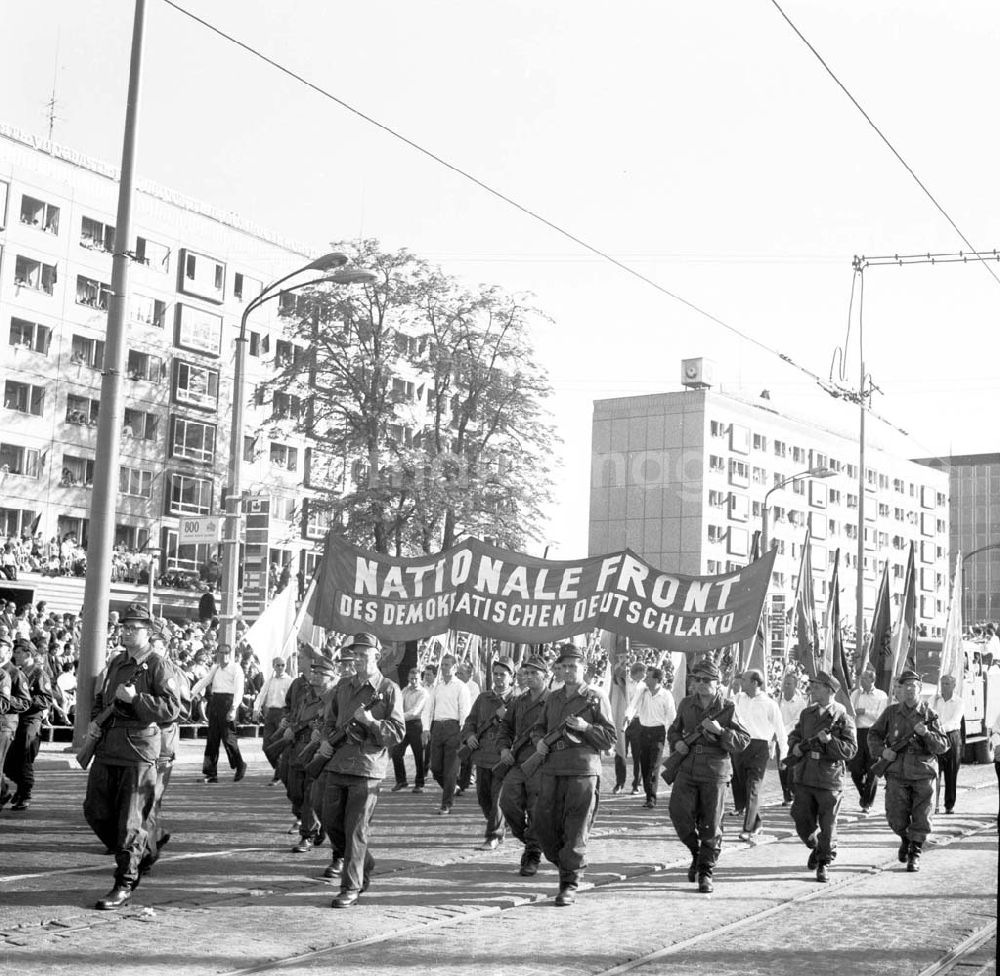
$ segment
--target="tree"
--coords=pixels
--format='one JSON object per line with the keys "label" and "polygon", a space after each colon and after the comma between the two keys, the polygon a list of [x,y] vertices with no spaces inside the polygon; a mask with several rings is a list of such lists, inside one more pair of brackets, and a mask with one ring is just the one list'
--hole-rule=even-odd
{"label": "tree", "polygon": [[313,441],[308,456],[307,486],[316,492],[306,503],[360,545],[399,555],[434,552],[473,534],[515,549],[538,537],[543,507],[550,497],[555,436],[544,407],[550,392],[546,375],[534,361],[530,331],[543,315],[525,299],[485,285],[471,290],[407,250],[385,253],[373,239],[332,245],[350,256],[351,263],[377,273],[376,282],[363,288],[321,285],[281,302],[293,348],[279,362],[272,386],[279,428],[290,420]]}

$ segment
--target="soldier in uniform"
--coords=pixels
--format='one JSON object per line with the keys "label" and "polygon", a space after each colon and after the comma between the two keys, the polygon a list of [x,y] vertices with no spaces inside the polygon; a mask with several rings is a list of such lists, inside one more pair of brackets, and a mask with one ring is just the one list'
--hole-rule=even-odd
{"label": "soldier in uniform", "polygon": [[788,741],[789,754],[794,757],[792,768],[794,795],[791,812],[799,837],[810,850],[807,867],[816,870],[817,881],[825,883],[828,879],[828,866],[837,856],[837,817],[843,795],[846,767],[845,763],[853,758],[858,748],[856,729],[844,706],[832,699],[841,686],[839,680],[820,670],[809,682],[810,704],[801,712]]}
{"label": "soldier in uniform", "polygon": [[534,822],[534,809],[540,786],[540,770],[527,777],[519,765],[535,751],[531,739],[531,730],[540,717],[549,693],[547,688],[548,670],[544,657],[534,656],[527,660],[520,670],[527,690],[513,701],[502,720],[497,741],[501,761],[508,770],[503,776],[499,807],[512,833],[524,846],[520,866],[520,874],[527,877],[536,875],[541,858],[541,850]]}
{"label": "soldier in uniform", "polygon": [[586,862],[586,848],[589,831],[596,816],[600,787],[601,753],[614,745],[615,729],[609,703],[602,692],[584,683],[584,661],[582,653],[570,643],[560,647],[558,658],[563,685],[550,693],[531,734],[537,752],[546,758],[540,771],[541,780],[533,819],[540,846],[546,858],[559,868],[559,890],[554,903],[560,906],[572,905]]}
{"label": "soldier in uniform", "polygon": [[[356,906],[361,895],[369,886],[374,860],[368,849],[370,823],[387,766],[388,750],[401,741],[405,731],[401,691],[396,684],[382,675],[378,668],[381,646],[377,638],[369,633],[358,633],[340,653],[353,657],[355,673],[338,684],[330,703],[319,753],[329,760],[323,772],[325,780],[323,803],[324,826],[331,839],[335,851],[343,853],[344,863],[340,892],[332,902],[332,907],[342,909]],[[335,747],[334,738],[344,739]]]}
{"label": "soldier in uniform", "polygon": [[20,715],[32,704],[26,677],[12,661],[13,641],[8,637],[3,635],[0,639],[0,809],[10,801],[11,797],[3,773],[7,754],[16,734]]}
{"label": "soldier in uniform", "polygon": [[923,844],[932,829],[931,821],[938,768],[937,757],[949,749],[949,740],[942,730],[938,716],[926,703],[920,701],[921,676],[912,670],[904,670],[896,679],[899,700],[889,705],[881,714],[869,731],[869,744],[872,754],[890,762],[886,769],[885,808],[888,825],[901,839],[897,857],[911,872],[918,871]]}
{"label": "soldier in uniform", "polygon": [[471,752],[469,759],[476,769],[476,787],[478,803],[486,821],[485,838],[479,850],[494,850],[505,838],[505,825],[499,802],[503,776],[494,774],[491,769],[500,759],[499,739],[502,721],[509,709],[513,699],[512,682],[515,668],[510,660],[500,658],[492,664],[492,688],[484,691],[477,697],[464,724],[462,733],[464,744]]}
{"label": "soldier in uniform", "polygon": [[732,776],[731,754],[742,752],[750,742],[750,734],[735,718],[735,703],[723,697],[719,690],[720,669],[710,660],[706,659],[693,666],[690,676],[694,693],[682,699],[667,735],[671,750],[685,756],[673,785],[669,803],[671,821],[679,838],[692,853],[692,861],[688,874],[689,881],[698,883],[698,890],[703,893],[713,892],[713,874],[722,846],[722,824],[727,786]]}
{"label": "soldier in uniform", "polygon": [[30,700],[27,708],[19,713],[16,732],[6,758],[4,771],[7,777],[18,785],[11,802],[11,810],[22,811],[29,807],[35,780],[34,763],[41,745],[41,727],[54,700],[54,694],[52,682],[33,645],[18,638],[13,645],[14,663],[24,676]]}
{"label": "soldier in uniform", "polygon": [[139,864],[147,850],[146,820],[154,804],[157,779],[156,763],[162,749],[162,726],[176,721],[181,707],[177,682],[161,658],[154,653],[149,638],[152,621],[145,607],[133,602],[123,614],[121,631],[125,650],[109,662],[102,682],[97,686],[87,735],[98,740],[94,761],[90,769],[83,809],[87,822],[101,841],[115,852],[116,866],[113,889],[95,905],[102,911],[126,906],[139,879]]}

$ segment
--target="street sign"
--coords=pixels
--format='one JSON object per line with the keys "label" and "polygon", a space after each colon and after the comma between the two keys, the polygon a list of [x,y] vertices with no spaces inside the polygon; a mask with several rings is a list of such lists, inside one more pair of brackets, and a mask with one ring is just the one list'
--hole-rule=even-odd
{"label": "street sign", "polygon": [[220,532],[221,518],[212,516],[192,518],[181,517],[179,527],[179,545],[189,545],[211,543],[218,543]]}

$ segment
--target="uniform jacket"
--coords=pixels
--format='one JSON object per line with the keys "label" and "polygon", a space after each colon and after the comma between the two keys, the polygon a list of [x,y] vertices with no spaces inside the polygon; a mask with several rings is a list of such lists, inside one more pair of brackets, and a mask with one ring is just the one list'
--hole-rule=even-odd
{"label": "uniform jacket", "polygon": [[290,716],[289,725],[293,733],[293,742],[289,756],[289,763],[296,768],[303,768],[305,764],[303,752],[310,742],[314,730],[322,731],[324,723],[324,715],[329,699],[317,693],[314,687],[307,684],[303,694],[297,698],[294,714]]}
{"label": "uniform jacket", "polygon": [[[550,692],[531,733],[533,744],[558,728],[565,719],[576,714],[590,725],[581,732],[572,732],[570,737],[564,735],[553,744],[541,768],[543,774],[562,776],[599,776],[601,771],[601,752],[611,748],[615,741],[615,729],[608,700],[599,689],[583,684],[572,692],[565,686]],[[587,699],[587,705],[580,710],[581,698]]]}
{"label": "uniform jacket", "polygon": [[927,732],[922,736],[916,736],[886,769],[886,776],[904,780],[919,780],[937,777],[938,767],[936,756],[947,751],[950,744],[947,735],[942,731],[937,714],[923,701],[912,708],[898,701],[887,707],[869,730],[869,746],[873,757],[880,758],[884,747],[892,747],[909,733],[913,726],[922,722],[927,726]]}
{"label": "uniform jacket", "polygon": [[307,679],[304,675],[299,675],[295,677],[290,685],[286,694],[284,710],[284,717],[291,721],[299,702],[311,687]]}
{"label": "uniform jacket", "polygon": [[735,717],[735,703],[718,694],[704,710],[697,695],[693,695],[683,698],[678,708],[676,717],[667,732],[667,738],[672,751],[678,742],[697,730],[704,718],[712,714],[723,729],[722,733],[713,740],[709,735],[703,735],[690,745],[690,751],[679,769],[692,780],[698,782],[728,782],[733,774],[730,754],[745,751],[751,736]]}
{"label": "uniform jacket", "polygon": [[374,692],[376,699],[369,709],[375,722],[367,728],[355,722],[357,733],[340,746],[323,770],[381,780],[385,775],[387,763],[387,751],[401,741],[405,733],[401,691],[394,682],[377,672],[372,679],[359,682],[356,677],[341,681],[336,687],[326,712],[323,734],[327,741],[338,730],[351,723],[356,710],[367,702]]}
{"label": "uniform jacket", "polygon": [[6,710],[0,712],[0,729],[13,733],[17,727],[20,714],[27,710],[31,702],[31,697],[25,675],[11,660],[1,669],[10,681],[9,698]]}
{"label": "uniform jacket", "polygon": [[498,752],[512,747],[515,740],[523,737],[523,741],[514,755],[515,761],[519,763],[525,760],[535,751],[530,732],[540,718],[549,694],[548,689],[543,689],[536,701],[532,702],[530,691],[518,696],[510,704],[501,722],[497,742]]}
{"label": "uniform jacket", "polygon": [[54,700],[54,694],[52,682],[46,669],[35,663],[30,672],[22,672],[25,676],[30,699],[29,706],[21,713],[25,719],[44,717],[47,713]]}
{"label": "uniform jacket", "polygon": [[184,673],[169,656],[163,655],[161,659],[169,673],[176,681],[179,703],[178,715],[172,721],[165,723],[160,723],[161,733],[161,746],[157,764],[164,765],[172,763],[176,754],[176,746],[179,735],[178,722],[190,719],[191,702],[190,681]]}
{"label": "uniform jacket", "polygon": [[[500,748],[498,744],[502,720],[513,705],[513,694],[510,690],[503,698],[492,691],[484,691],[477,697],[464,724],[461,735],[463,742],[472,734],[477,734],[479,745],[472,753],[470,760],[476,766],[493,767],[499,760]],[[476,731],[493,716],[487,729],[481,732]]]}
{"label": "uniform jacket", "polygon": [[827,730],[831,736],[830,741],[823,743],[809,742],[809,750],[805,752],[801,760],[792,767],[793,781],[805,786],[839,792],[843,790],[847,761],[854,757],[857,751],[857,737],[854,722],[847,714],[845,707],[836,701],[831,701],[826,707],[813,703],[803,709],[788,739],[789,754],[795,746],[813,738],[822,729],[826,729],[830,716],[834,719]]}
{"label": "uniform jacket", "polygon": [[[115,656],[107,666],[103,682],[96,689],[91,715],[92,720],[108,706],[114,703],[114,712],[110,721],[105,724],[103,734],[97,745],[95,759],[110,765],[141,765],[155,762],[159,758],[162,745],[161,726],[175,722],[180,713],[180,694],[177,680],[161,657],[149,651],[136,660],[127,652]],[[117,687],[131,683],[136,688],[136,696],[130,704],[115,700]]]}

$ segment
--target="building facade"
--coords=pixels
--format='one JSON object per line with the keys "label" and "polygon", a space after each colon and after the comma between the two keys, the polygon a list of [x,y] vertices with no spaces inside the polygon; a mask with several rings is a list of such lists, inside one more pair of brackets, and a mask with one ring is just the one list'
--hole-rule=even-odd
{"label": "building facade", "polygon": [[[593,422],[589,536],[589,554],[629,547],[654,564],[686,574],[709,575],[732,571],[748,562],[755,530],[762,529],[767,496],[767,542],[778,550],[769,594],[772,650],[781,650],[785,613],[793,602],[807,526],[810,532],[814,590],[819,614],[825,610],[830,574],[839,549],[842,623],[853,632],[859,571],[866,617],[870,621],[882,567],[888,562],[892,600],[900,602],[910,542],[915,544],[918,622],[932,635],[939,633],[945,618],[949,575],[948,476],[870,447],[866,449],[864,525],[859,527],[859,454],[857,441],[777,412],[766,399],[750,402],[717,392],[701,381],[684,391],[596,401]],[[826,469],[830,477],[801,479],[777,489],[779,483],[811,469]],[[858,567],[858,532],[864,530],[864,563]]]}

